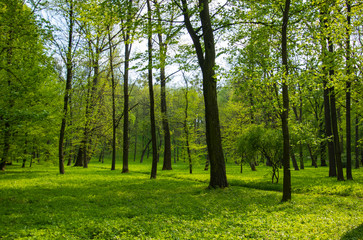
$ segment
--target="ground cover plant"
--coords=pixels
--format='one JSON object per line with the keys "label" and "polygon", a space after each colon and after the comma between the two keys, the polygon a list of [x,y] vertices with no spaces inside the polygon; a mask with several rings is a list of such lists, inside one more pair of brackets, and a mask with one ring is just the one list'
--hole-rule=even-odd
{"label": "ground cover plant", "polygon": [[173,165],[173,171],[158,171],[158,179],[149,180],[151,163],[130,163],[130,173],[121,175],[121,170],[111,171],[107,160],[104,164],[98,163],[91,164],[88,169],[68,167],[66,175],[59,175],[57,166],[38,165],[25,169],[16,164],[0,174],[1,185],[0,190],[0,235],[2,239],[247,239],[361,239],[363,218],[363,173],[361,169],[353,170],[354,181],[338,182],[327,176],[327,168],[306,168],[305,170],[292,172],[293,186],[293,200],[286,203],[280,203],[282,184],[271,184],[268,167],[258,166],[255,172],[245,170],[244,174],[239,174],[239,167],[227,163],[227,175],[231,186],[227,189],[207,190],[209,173],[200,166],[195,167],[195,173],[189,175],[187,163],[180,162]]}

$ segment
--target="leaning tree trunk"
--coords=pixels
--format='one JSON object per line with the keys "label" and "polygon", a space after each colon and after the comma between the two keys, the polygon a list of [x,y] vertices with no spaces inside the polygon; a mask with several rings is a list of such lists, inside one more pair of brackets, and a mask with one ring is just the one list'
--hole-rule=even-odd
{"label": "leaning tree trunk", "polygon": [[287,29],[288,25],[290,4],[290,0],[286,0],[283,14],[282,31],[282,39],[281,43],[282,51],[282,63],[284,68],[284,72],[282,86],[283,106],[283,110],[281,116],[282,121],[283,143],[283,174],[284,172],[283,181],[283,193],[282,200],[283,202],[291,200],[291,183],[290,160],[290,144],[288,122],[289,103],[288,88],[288,84],[287,84],[289,72],[288,71],[288,63],[287,40]]}

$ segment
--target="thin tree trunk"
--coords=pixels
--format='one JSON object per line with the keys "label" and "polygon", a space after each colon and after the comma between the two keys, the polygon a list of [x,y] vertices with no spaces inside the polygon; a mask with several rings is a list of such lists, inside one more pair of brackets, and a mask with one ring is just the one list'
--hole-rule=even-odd
{"label": "thin tree trunk", "polygon": [[188,82],[186,78],[184,76],[184,78],[186,85],[185,98],[186,104],[185,102],[185,107],[184,114],[185,112],[184,126],[184,130],[186,138],[186,144],[189,167],[189,171],[191,175],[192,173],[192,164],[191,153],[189,143],[189,132],[187,123],[188,117],[188,107],[189,103],[188,98]]}
{"label": "thin tree trunk", "polygon": [[141,158],[140,159],[140,163],[143,163],[143,159],[146,152],[148,148],[150,143],[151,143],[152,139],[151,141],[151,138],[145,146],[142,152]]}
{"label": "thin tree trunk", "polygon": [[148,22],[148,84],[149,88],[150,106],[150,111],[151,133],[152,146],[153,154],[152,164],[151,175],[150,179],[155,179],[157,174],[157,149],[156,134],[155,117],[154,94],[153,89],[152,68],[152,25],[151,20],[152,12],[150,4],[150,0],[147,0]]}
{"label": "thin tree trunk", "polygon": [[[129,171],[128,165],[129,149],[129,91],[128,87],[129,75],[129,65],[131,48],[130,39],[130,30],[131,29],[127,28],[125,34],[125,51],[124,74],[124,114],[123,137],[123,166],[122,173],[128,173]],[[127,17],[128,21],[131,17],[131,10],[132,0],[129,0],[127,8],[128,8]]]}
{"label": "thin tree trunk", "polygon": [[346,172],[347,180],[353,180],[352,174],[352,170],[351,143],[351,81],[350,77],[351,73],[351,65],[350,58],[351,54],[350,45],[350,37],[351,19],[350,15],[351,11],[351,7],[350,0],[346,0],[347,10],[347,26],[346,33],[347,37],[346,44],[346,74],[348,78],[347,82],[346,83],[346,159]]}
{"label": "thin tree trunk", "polygon": [[308,146],[308,148],[310,156],[312,162],[312,166],[316,168],[317,168],[317,161],[315,157],[314,152],[312,149],[311,145],[310,144],[306,145]]}
{"label": "thin tree trunk", "polygon": [[64,174],[65,173],[64,168],[64,147],[63,145],[66,125],[66,121],[68,108],[68,101],[70,93],[72,86],[72,79],[73,75],[72,70],[73,70],[72,57],[73,32],[74,21],[73,16],[73,0],[70,0],[69,11],[69,22],[68,43],[68,47],[66,57],[66,66],[67,70],[66,79],[66,86],[64,99],[64,103],[62,120],[60,132],[59,143],[59,170],[60,174]]}
{"label": "thin tree trunk", "polygon": [[284,172],[283,181],[283,193],[282,200],[283,202],[291,200],[291,183],[290,160],[290,141],[288,123],[289,104],[288,85],[287,83],[289,74],[288,62],[287,39],[287,29],[288,25],[290,4],[290,0],[286,0],[283,14],[282,29],[282,39],[281,43],[282,55],[282,63],[284,68],[284,72],[282,85],[283,105],[283,110],[281,116],[282,121],[283,143],[283,174]]}
{"label": "thin tree trunk", "polygon": [[135,126],[135,130],[136,128],[135,132],[135,136],[134,151],[134,162],[136,162],[137,148],[138,132],[138,119],[136,116]]}
{"label": "thin tree trunk", "polygon": [[111,76],[112,105],[112,157],[111,170],[115,170],[116,160],[116,128],[117,130],[116,121],[116,112],[115,93],[115,89],[116,87],[114,75],[113,56],[113,46],[111,38],[110,30],[108,27],[108,31],[109,51],[109,56]]}
{"label": "thin tree trunk", "polygon": [[301,142],[299,145],[299,154],[300,168],[302,170],[304,169],[304,165],[303,152],[303,146]]}
{"label": "thin tree trunk", "polygon": [[359,157],[359,122],[358,115],[356,112],[355,123],[355,168],[358,169],[360,168]]}
{"label": "thin tree trunk", "polygon": [[291,158],[295,171],[298,171],[299,169],[295,155],[295,152],[294,152],[292,147],[290,147],[290,152]]}

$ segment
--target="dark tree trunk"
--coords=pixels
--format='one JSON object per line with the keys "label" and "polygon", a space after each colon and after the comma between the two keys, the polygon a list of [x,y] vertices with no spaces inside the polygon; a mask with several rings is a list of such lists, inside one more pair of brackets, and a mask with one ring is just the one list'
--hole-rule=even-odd
{"label": "dark tree trunk", "polygon": [[[124,36],[125,46],[125,51],[124,74],[124,114],[123,137],[123,166],[122,173],[128,173],[129,171],[128,165],[129,151],[129,91],[128,87],[129,75],[129,63],[131,48],[131,44],[129,43],[130,39],[130,30],[128,27],[125,32],[125,38]],[[131,14],[132,0],[128,0],[127,13],[127,19],[130,20],[131,18]]]}
{"label": "dark tree trunk", "polygon": [[185,85],[186,83],[185,98],[185,107],[184,114],[185,116],[184,123],[183,125],[186,139],[187,157],[188,155],[189,171],[191,175],[192,173],[192,164],[191,153],[189,143],[189,131],[187,122],[188,118],[188,107],[189,103],[188,98],[188,90],[189,92],[188,86],[188,82],[184,75]]}
{"label": "dark tree trunk", "polygon": [[[320,144],[320,158],[321,166],[327,166],[326,159],[326,141],[322,141]],[[319,134],[321,138],[323,138],[325,137],[325,133],[324,124],[323,120],[320,120],[319,125]]]}
{"label": "dark tree trunk", "polygon": [[[172,170],[171,157],[171,141],[169,125],[167,115],[166,92],[166,83],[165,68],[166,62],[167,44],[163,42],[162,33],[158,31],[158,36],[160,52],[160,72],[161,96],[160,94],[161,100],[161,109],[162,123],[164,138],[164,153],[163,166],[162,170]],[[158,4],[157,5],[158,23],[160,27],[163,24],[161,23],[160,10]]]}
{"label": "dark tree trunk", "polygon": [[69,22],[68,43],[68,47],[66,57],[66,66],[67,70],[66,79],[66,86],[64,99],[64,103],[62,120],[60,132],[59,143],[59,170],[60,174],[64,174],[64,147],[63,145],[66,125],[66,121],[68,108],[68,101],[72,85],[72,79],[73,75],[72,70],[73,66],[72,61],[72,54],[73,32],[74,21],[73,14],[73,2],[74,1],[70,0],[69,10],[68,15],[69,13]]}
{"label": "dark tree trunk", "polygon": [[209,170],[209,165],[210,163],[208,155],[206,155],[206,159],[205,166],[204,170],[207,171]]}
{"label": "dark tree trunk", "polygon": [[[336,171],[335,151],[334,146],[332,129],[331,114],[330,98],[331,94],[331,90],[328,86],[328,74],[326,68],[327,67],[323,67],[324,74],[323,85],[324,90],[323,94],[324,100],[324,108],[325,128],[326,136],[328,140],[328,147],[329,169],[329,177],[333,177],[337,176]],[[322,52],[323,64],[326,65],[328,61],[327,56],[327,46],[326,42],[328,38],[324,37],[322,41]],[[321,17],[320,21],[323,26],[322,32],[328,28],[328,22],[327,24],[326,14],[325,10],[320,13]]]}
{"label": "dark tree trunk", "polygon": [[[333,137],[335,156],[337,171],[337,177],[338,181],[343,181],[344,179],[343,172],[343,168],[341,158],[341,147],[340,145],[338,128],[337,113],[334,87],[330,87],[330,101],[331,119],[332,125]],[[330,53],[334,53],[332,40],[328,37],[328,41],[329,51]],[[330,66],[329,72],[329,76],[331,79],[334,75],[334,70]]]}
{"label": "dark tree trunk", "polygon": [[154,92],[153,92],[152,65],[152,25],[151,20],[152,12],[150,4],[150,0],[147,0],[148,22],[148,85],[149,89],[150,105],[150,111],[151,133],[151,138],[153,155],[152,164],[151,175],[151,179],[155,179],[157,175],[157,147],[155,119]]}
{"label": "dark tree trunk", "polygon": [[[69,139],[69,150],[67,166],[71,166],[72,164],[72,159],[74,159],[74,154],[73,137],[73,130],[72,130],[71,131],[71,135]],[[69,127],[72,129],[73,122],[72,102],[72,94],[70,91],[69,98],[69,114],[70,118],[69,123]]]}
{"label": "dark tree trunk", "polygon": [[353,180],[352,174],[352,170],[351,143],[351,81],[350,77],[351,73],[351,65],[350,58],[351,54],[350,45],[350,31],[351,19],[350,15],[351,11],[351,7],[350,0],[346,0],[347,10],[347,26],[346,33],[347,37],[346,44],[346,74],[348,78],[348,79],[346,83],[346,174],[347,180]]}
{"label": "dark tree trunk", "polygon": [[310,156],[312,162],[312,166],[316,168],[317,168],[317,161],[313,150],[312,149],[311,145],[310,144],[306,145],[308,146],[308,148]]}
{"label": "dark tree trunk", "polygon": [[186,0],[182,0],[182,5],[185,25],[194,44],[198,59],[198,62],[201,68],[203,77],[203,91],[205,107],[206,131],[206,139],[210,164],[210,180],[209,187],[214,188],[223,188],[228,187],[222,143],[221,138],[219,117],[217,99],[217,95],[215,73],[215,60],[216,56],[213,30],[212,28],[209,10],[209,0],[199,0],[200,11],[199,15],[203,34],[204,46],[204,51],[199,37],[191,24],[190,19],[189,12]]}
{"label": "dark tree trunk", "polygon": [[134,150],[134,162],[136,162],[137,148],[138,132],[138,119],[136,116],[135,127],[135,135]]}
{"label": "dark tree trunk", "polygon": [[288,25],[290,4],[290,0],[286,0],[283,14],[282,31],[282,42],[281,46],[282,50],[282,63],[284,68],[284,72],[282,85],[283,105],[283,110],[281,116],[282,121],[283,143],[283,174],[284,172],[283,181],[283,195],[282,200],[283,202],[291,200],[291,183],[290,160],[290,141],[288,123],[289,102],[288,87],[287,81],[289,73],[288,64],[287,39],[287,29]]}
{"label": "dark tree trunk", "polygon": [[[115,170],[116,160],[116,128],[117,130],[116,121],[116,112],[115,93],[115,89],[116,87],[114,75],[113,56],[113,46],[111,38],[110,29],[108,29],[109,51],[109,56],[111,76],[112,105],[112,153],[111,166],[111,170]],[[101,153],[103,153],[103,148]]]}
{"label": "dark tree trunk", "polygon": [[292,147],[290,147],[290,152],[291,158],[295,171],[298,171],[299,169],[295,155],[295,152],[294,152]]}
{"label": "dark tree trunk", "polygon": [[148,148],[150,143],[151,143],[152,139],[151,141],[151,138],[145,146],[142,152],[141,158],[140,159],[140,163],[143,163],[143,159],[146,152]]}
{"label": "dark tree trunk", "polygon": [[255,163],[256,162],[252,161],[250,162],[249,163],[249,164],[251,168],[252,171],[256,171],[256,168]]}
{"label": "dark tree trunk", "polygon": [[304,165],[303,152],[303,146],[301,142],[299,145],[299,154],[300,168],[302,170],[304,169]]}
{"label": "dark tree trunk", "polygon": [[356,112],[355,123],[355,168],[358,169],[359,169],[360,165],[359,160],[359,122],[358,115]]}

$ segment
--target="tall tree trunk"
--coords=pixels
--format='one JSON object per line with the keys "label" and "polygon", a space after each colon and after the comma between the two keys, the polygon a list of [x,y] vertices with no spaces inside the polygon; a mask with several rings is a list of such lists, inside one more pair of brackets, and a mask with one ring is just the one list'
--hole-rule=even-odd
{"label": "tall tree trunk", "polygon": [[[123,166],[122,173],[128,173],[129,171],[128,165],[129,151],[129,91],[128,87],[129,75],[129,65],[131,48],[130,39],[130,31],[129,27],[126,27],[125,36],[124,35],[125,47],[125,51],[124,74],[124,114],[123,137]],[[127,21],[131,20],[131,12],[132,0],[128,0],[127,13]]]}
{"label": "tall tree trunk", "polygon": [[346,87],[346,152],[346,174],[347,180],[353,180],[352,174],[352,170],[351,143],[351,78],[351,64],[350,60],[351,54],[350,44],[351,18],[350,16],[351,12],[351,7],[350,0],[346,0],[347,10],[347,26],[346,33],[347,37],[346,44],[346,73],[348,80],[347,78]]}
{"label": "tall tree trunk", "polygon": [[287,40],[287,29],[288,25],[290,4],[290,0],[285,0],[285,6],[283,14],[282,29],[282,39],[281,43],[282,55],[282,63],[284,68],[284,72],[282,84],[283,108],[281,116],[282,121],[283,143],[283,174],[284,172],[283,181],[283,193],[282,200],[283,202],[291,200],[291,183],[290,160],[290,144],[288,122],[289,105],[288,84],[287,84],[289,73],[288,63]]}
{"label": "tall tree trunk", "polygon": [[[329,169],[329,177],[333,177],[337,176],[336,170],[335,151],[333,137],[332,128],[330,99],[331,93],[331,89],[328,85],[328,74],[326,65],[328,64],[327,57],[327,44],[326,42],[328,38],[325,36],[321,42],[322,47],[323,69],[324,74],[323,81],[323,86],[324,90],[323,94],[324,100],[324,109],[325,129],[327,140],[328,147]],[[322,10],[320,14],[320,21],[322,25],[322,32],[328,30],[328,24],[326,10]]]}
{"label": "tall tree trunk", "polygon": [[136,116],[135,127],[135,135],[134,150],[134,162],[136,161],[137,149],[138,132],[138,119]]}
{"label": "tall tree trunk", "polygon": [[64,174],[64,139],[66,124],[67,113],[68,109],[68,105],[69,97],[72,85],[73,69],[72,57],[73,33],[74,22],[73,15],[73,0],[70,0],[69,8],[68,12],[69,22],[68,43],[68,47],[66,55],[66,66],[67,70],[66,79],[66,86],[64,99],[64,103],[62,120],[60,132],[59,143],[59,170],[60,174]]}
{"label": "tall tree trunk", "polygon": [[[333,136],[334,146],[335,156],[337,171],[337,177],[338,181],[342,181],[344,180],[342,163],[341,158],[341,147],[340,145],[338,128],[337,113],[334,87],[330,87],[330,103],[331,117]],[[328,44],[330,54],[334,53],[333,44],[332,40],[328,37]],[[334,75],[334,68],[333,70],[331,66],[329,70],[329,74],[330,80]]]}
{"label": "tall tree trunk", "polygon": [[71,166],[72,164],[72,159],[74,158],[74,154],[73,137],[73,132],[72,128],[73,122],[72,105],[72,94],[70,91],[69,98],[69,117],[70,115],[69,125],[68,125],[71,129],[71,135],[69,139],[69,150],[67,166]]}
{"label": "tall tree trunk", "polygon": [[210,164],[210,180],[209,187],[214,188],[223,188],[228,187],[224,157],[221,138],[219,116],[218,110],[215,71],[215,60],[216,56],[213,30],[212,28],[209,10],[209,0],[199,0],[201,28],[202,28],[204,44],[204,51],[200,39],[200,38],[194,29],[190,21],[188,6],[186,0],[181,0],[182,4],[184,20],[187,29],[192,39],[197,55],[199,64],[201,68],[203,77],[203,91],[205,107],[206,131],[206,139]]}
{"label": "tall tree trunk", "polygon": [[115,89],[116,87],[114,75],[113,56],[113,47],[110,30],[108,26],[108,31],[109,51],[109,56],[111,76],[112,104],[112,153],[111,170],[115,170],[116,160],[116,128],[117,130],[116,121],[116,112],[115,93]]}
{"label": "tall tree trunk", "polygon": [[150,106],[150,111],[151,133],[152,147],[153,155],[152,164],[151,175],[151,179],[155,179],[157,174],[157,147],[155,119],[155,113],[153,85],[152,68],[153,68],[152,63],[152,24],[151,20],[152,12],[150,4],[150,0],[147,0],[148,22],[148,84],[149,88]]}
{"label": "tall tree trunk", "polygon": [[[166,80],[165,71],[166,61],[167,45],[167,41],[164,43],[162,34],[159,29],[158,36],[159,43],[160,61],[160,79],[161,95],[160,93],[161,101],[161,109],[162,123],[164,138],[164,153],[163,166],[162,170],[172,170],[171,157],[171,140],[170,133],[169,124],[167,116],[166,91]],[[160,14],[160,7],[156,0],[155,2],[158,19],[158,24],[161,30],[162,20]]]}
{"label": "tall tree trunk", "polygon": [[359,169],[360,165],[359,160],[359,122],[358,115],[356,112],[355,121],[355,168],[358,169]]}
{"label": "tall tree trunk", "polygon": [[186,101],[185,106],[185,113],[184,126],[184,130],[186,139],[187,157],[188,155],[189,171],[191,175],[192,173],[192,164],[191,153],[189,143],[189,132],[187,123],[188,117],[188,102],[189,104],[188,97],[188,82],[186,78],[184,76],[185,84],[186,82],[185,100]]}

